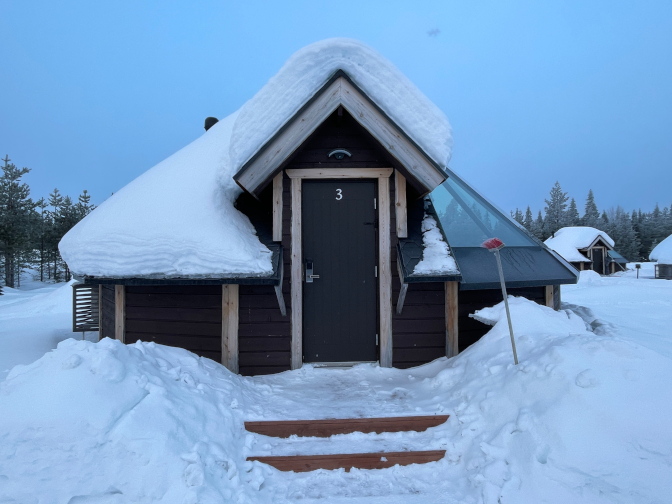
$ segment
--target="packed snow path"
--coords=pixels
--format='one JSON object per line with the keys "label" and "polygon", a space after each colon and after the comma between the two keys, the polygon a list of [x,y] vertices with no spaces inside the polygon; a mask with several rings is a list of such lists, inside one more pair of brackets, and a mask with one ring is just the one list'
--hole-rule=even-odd
{"label": "packed snow path", "polygon": [[[596,279],[585,273],[577,287],[563,291],[565,301],[576,304],[576,296],[583,295],[599,320],[593,333],[575,312],[556,312],[519,298],[510,300],[521,365],[513,367],[507,326],[502,305],[480,311],[478,318],[497,324],[482,340],[457,357],[409,370],[383,369],[366,364],[347,370],[304,369],[268,377],[246,378],[233,375],[218,364],[178,349],[143,343],[126,346],[108,339],[98,343],[68,340],[33,364],[14,368],[0,388],[0,502],[31,503],[111,503],[330,502],[557,503],[666,503],[672,491],[672,433],[670,429],[672,386],[669,331],[672,313],[666,309],[667,323],[647,323],[663,304],[672,304],[672,282],[646,283],[628,277]],[[244,432],[244,420],[408,415],[449,413],[448,422],[420,433],[350,434],[323,439],[305,438],[278,439]],[[324,471],[296,474],[280,472],[262,464],[244,461],[250,455],[371,452],[446,449],[446,457],[439,462],[380,470]],[[617,313],[594,301],[612,290],[615,300],[620,289],[630,289],[641,302],[623,303]],[[52,331],[42,318],[22,317],[26,332]],[[659,336],[657,352],[638,342],[643,328]],[[13,320],[8,306],[0,307],[0,321]]]}

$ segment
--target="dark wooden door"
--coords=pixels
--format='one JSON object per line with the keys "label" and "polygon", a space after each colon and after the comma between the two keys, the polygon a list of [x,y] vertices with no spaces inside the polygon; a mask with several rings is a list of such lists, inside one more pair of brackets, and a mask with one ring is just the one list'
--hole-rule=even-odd
{"label": "dark wooden door", "polygon": [[594,248],[592,251],[593,267],[594,271],[598,272],[600,275],[604,274],[604,265],[603,248]]}
{"label": "dark wooden door", "polygon": [[[376,224],[377,212],[375,208],[376,181],[348,180],[303,180],[302,229],[304,271],[303,294],[303,353],[305,362],[352,362],[377,360],[377,331]],[[313,267],[312,272],[319,277],[310,282],[306,272],[306,265]]]}

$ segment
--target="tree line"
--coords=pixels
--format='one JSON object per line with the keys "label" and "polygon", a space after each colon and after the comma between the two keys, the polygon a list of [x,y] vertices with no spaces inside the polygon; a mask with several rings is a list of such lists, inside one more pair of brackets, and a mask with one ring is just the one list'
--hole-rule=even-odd
{"label": "tree line", "polygon": [[58,249],[58,244],[63,236],[76,224],[96,207],[90,203],[91,196],[85,189],[75,203],[70,196],[64,196],[56,188],[47,199],[41,198],[35,202],[30,196],[30,187],[21,179],[31,170],[27,168],[19,168],[6,156],[2,161],[0,180],[0,278],[7,287],[19,287],[22,272],[29,268],[38,271],[40,280],[66,281],[71,278],[71,274]]}
{"label": "tree line", "polygon": [[524,213],[519,208],[511,212],[512,217],[540,240],[546,240],[561,228],[571,226],[590,226],[605,232],[615,241],[614,249],[630,261],[646,261],[651,250],[661,241],[672,234],[672,206],[661,209],[657,203],[652,212],[644,212],[640,209],[627,212],[620,206],[608,208],[600,212],[596,204],[593,191],[589,190],[584,206],[583,216],[580,216],[575,198],[569,198],[567,193],[562,191],[560,184],[556,182],[545,201],[544,216],[540,210],[535,219],[529,206]]}

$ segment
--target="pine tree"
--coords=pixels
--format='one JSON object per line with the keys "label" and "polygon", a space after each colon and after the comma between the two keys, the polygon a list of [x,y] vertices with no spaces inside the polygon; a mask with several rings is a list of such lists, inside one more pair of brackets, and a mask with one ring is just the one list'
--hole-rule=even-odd
{"label": "pine tree", "polygon": [[536,219],[531,226],[530,230],[534,236],[543,241],[547,237],[544,233],[544,219],[540,210]]}
{"label": "pine tree", "polygon": [[516,207],[516,211],[511,213],[512,218],[517,222],[522,225],[524,224],[524,220],[522,212],[517,208]]}
{"label": "pine tree", "polygon": [[639,249],[640,245],[638,236],[633,227],[631,218],[619,205],[616,209],[610,222],[610,236],[615,242],[615,250],[632,262],[639,259]]}
{"label": "pine tree", "polygon": [[546,205],[545,210],[544,231],[546,235],[551,236],[562,227],[565,220],[565,210],[566,212],[568,198],[567,193],[563,192],[558,181],[557,180],[550,192],[550,199],[545,199]]}
{"label": "pine tree", "polygon": [[524,219],[523,224],[525,228],[529,231],[531,231],[533,220],[532,213],[530,207],[528,206],[526,210]]}
{"label": "pine tree", "polygon": [[29,196],[30,192],[28,185],[20,180],[25,175],[31,171],[27,168],[17,168],[7,156],[3,159],[2,174],[0,181],[0,240],[3,244],[4,270],[5,284],[10,287],[15,287],[17,268],[19,272],[24,268],[27,255],[30,250],[31,240],[31,225],[33,221],[35,204]]}
{"label": "pine tree", "polygon": [[565,219],[564,226],[580,226],[580,218],[577,207],[576,202],[574,198],[572,198],[569,206],[565,215]]}
{"label": "pine tree", "polygon": [[592,189],[589,191],[585,205],[585,209],[584,215],[582,219],[582,224],[585,226],[596,227],[600,216],[598,209],[595,203],[594,196]]}

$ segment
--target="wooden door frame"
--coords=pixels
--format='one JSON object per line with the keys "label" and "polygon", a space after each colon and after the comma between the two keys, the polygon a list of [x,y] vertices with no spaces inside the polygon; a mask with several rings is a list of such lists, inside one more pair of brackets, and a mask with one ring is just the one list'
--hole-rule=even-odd
{"label": "wooden door frame", "polygon": [[379,357],[381,367],[392,367],[392,290],[390,224],[390,188],[389,181],[394,169],[390,168],[317,168],[315,169],[288,169],[284,171],[291,180],[291,309],[291,369],[299,369],[303,363],[302,335],[303,309],[302,301],[303,277],[302,246],[302,224],[301,220],[302,204],[302,179],[378,179],[378,208],[379,286],[379,306],[380,324]]}

